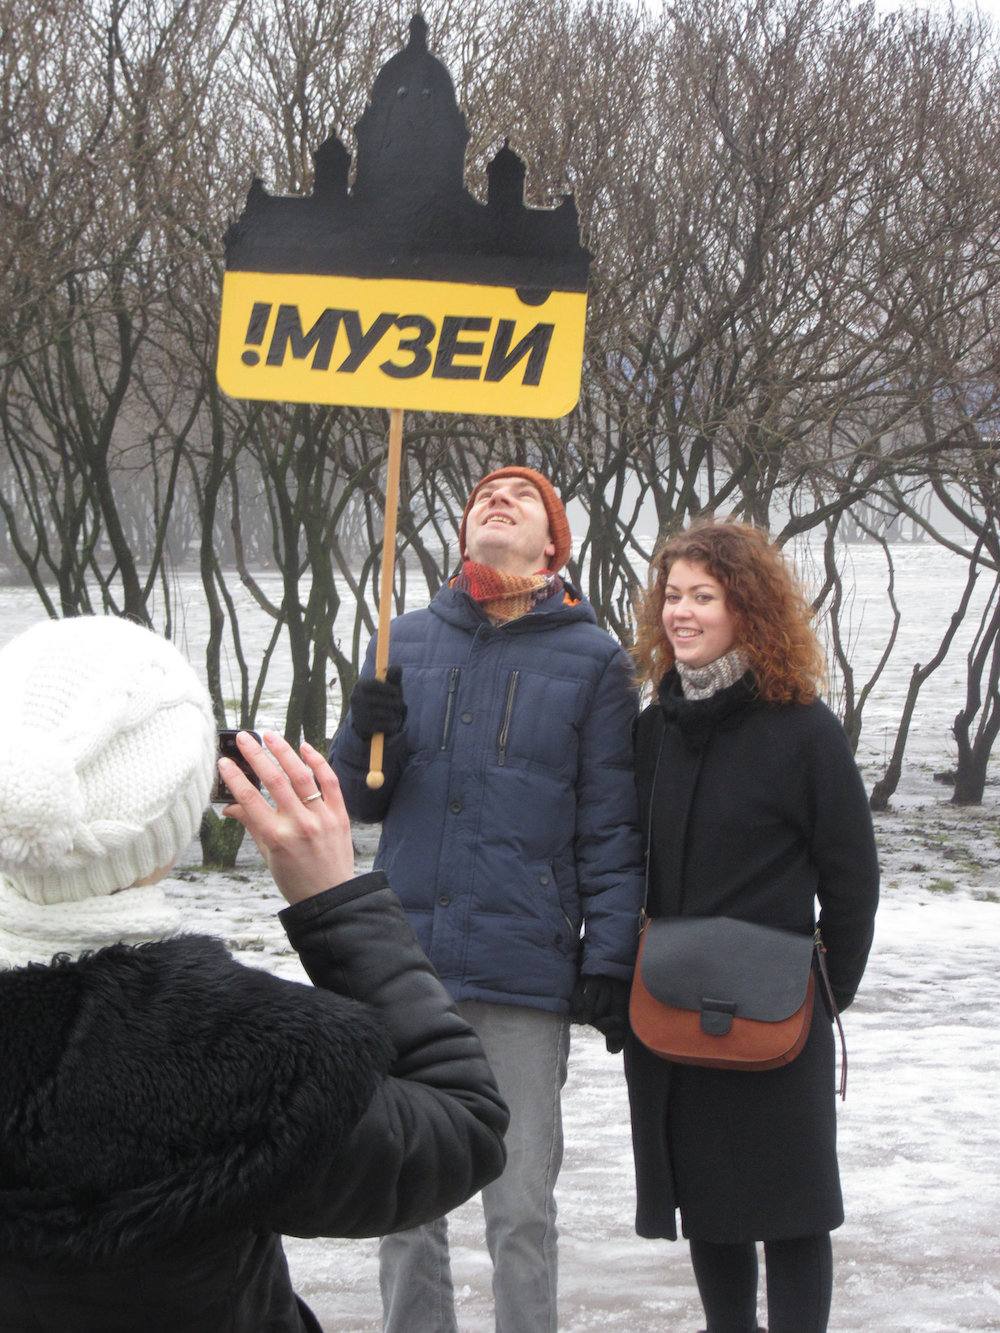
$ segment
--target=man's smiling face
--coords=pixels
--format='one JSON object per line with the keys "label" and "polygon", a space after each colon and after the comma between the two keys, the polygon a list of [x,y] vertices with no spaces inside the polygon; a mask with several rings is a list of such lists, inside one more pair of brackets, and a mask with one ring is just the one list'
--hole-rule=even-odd
{"label": "man's smiling face", "polygon": [[482,485],[476,493],[466,524],[466,559],[514,574],[529,575],[546,568],[555,550],[550,534],[548,516],[539,490],[532,482],[520,477],[501,477]]}

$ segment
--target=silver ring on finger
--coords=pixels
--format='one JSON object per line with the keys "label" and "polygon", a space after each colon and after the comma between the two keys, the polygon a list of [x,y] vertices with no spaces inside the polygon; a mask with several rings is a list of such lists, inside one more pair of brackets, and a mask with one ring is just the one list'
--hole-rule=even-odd
{"label": "silver ring on finger", "polygon": [[303,799],[303,803],[308,803],[317,799],[322,799],[322,792],[317,791]]}

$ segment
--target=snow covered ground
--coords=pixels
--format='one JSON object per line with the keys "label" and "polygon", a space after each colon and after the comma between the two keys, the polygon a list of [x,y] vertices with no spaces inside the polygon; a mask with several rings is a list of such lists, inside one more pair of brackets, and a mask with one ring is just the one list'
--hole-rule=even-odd
{"label": "snow covered ground", "polygon": [[[835,1237],[836,1284],[831,1329],[839,1333],[953,1333],[1000,1328],[1000,1116],[1000,1062],[995,1044],[1000,1001],[997,955],[1000,944],[1000,808],[962,812],[944,804],[941,788],[930,789],[903,812],[877,817],[885,886],[873,953],[861,995],[844,1017],[849,1051],[849,1095],[839,1111],[841,1164],[848,1218]],[[634,1199],[627,1105],[620,1058],[609,1056],[591,1030],[576,1028],[564,1101],[567,1148],[558,1194],[561,1241],[561,1333],[693,1333],[703,1325],[685,1245],[641,1240],[632,1231]],[[191,927],[221,934],[244,961],[302,977],[275,918],[280,902],[261,867],[249,854],[234,876],[207,873],[193,864],[169,884],[185,905]],[[331,1333],[375,1333],[379,1326],[376,1242],[287,1241],[295,1282]],[[489,1262],[484,1251],[479,1204],[473,1200],[452,1216],[453,1268],[462,1333],[492,1333]],[[359,848],[370,851],[370,833],[359,831]]]}
{"label": "snow covered ground", "polygon": [[[959,1333],[1000,1329],[1000,1062],[995,1044],[1000,1011],[1000,787],[991,782],[981,810],[955,809],[932,775],[951,763],[948,728],[961,699],[964,648],[959,646],[927,688],[913,728],[905,775],[892,809],[876,819],[883,869],[883,895],[872,958],[858,1000],[845,1016],[850,1066],[848,1096],[839,1113],[841,1165],[848,1221],[835,1237],[834,1333]],[[561,1333],[694,1333],[703,1323],[684,1244],[639,1240],[633,1232],[634,1187],[621,1057],[607,1056],[601,1039],[587,1029],[575,1029],[564,1107],[567,1148],[558,1194],[561,1238]],[[256,855],[247,850],[231,875],[202,870],[195,845],[167,885],[184,906],[190,928],[219,933],[243,960],[297,979],[303,975],[275,919],[280,901]],[[868,785],[880,775],[911,666],[930,657],[957,599],[963,570],[930,548],[896,548],[904,630],[891,668],[868,704],[859,757]],[[330,1333],[375,1333],[379,1326],[376,1242],[288,1240],[295,1282]],[[483,1245],[479,1204],[474,1200],[452,1215],[453,1267],[462,1333],[491,1333],[490,1266]],[[888,616],[877,552],[855,547],[854,655],[859,674],[879,653]],[[0,643],[40,616],[29,593],[0,592]],[[372,851],[371,831],[357,830],[361,861]],[[262,725],[280,723],[280,678],[272,689],[275,712]]]}

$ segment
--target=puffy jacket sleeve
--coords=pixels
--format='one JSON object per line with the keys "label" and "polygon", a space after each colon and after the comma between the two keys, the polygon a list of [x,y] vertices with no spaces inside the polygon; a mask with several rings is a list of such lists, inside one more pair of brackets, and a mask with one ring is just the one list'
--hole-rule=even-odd
{"label": "puffy jacket sleeve", "polygon": [[575,845],[579,888],[585,926],[582,974],[605,975],[630,980],[637,950],[644,884],[632,742],[637,703],[630,660],[620,649],[611,656],[598,685],[581,734]]}
{"label": "puffy jacket sleeve", "polygon": [[315,1144],[315,1169],[307,1187],[288,1203],[277,1219],[277,1229],[293,1235],[375,1236],[414,1226],[450,1211],[502,1172],[505,1160],[503,1137],[509,1117],[476,1035],[460,1017],[416,941],[400,905],[381,872],[374,872],[285,909],[280,915],[284,927],[314,985],[368,1004],[378,1012],[395,1047],[395,1058],[362,1117],[341,1144]]}

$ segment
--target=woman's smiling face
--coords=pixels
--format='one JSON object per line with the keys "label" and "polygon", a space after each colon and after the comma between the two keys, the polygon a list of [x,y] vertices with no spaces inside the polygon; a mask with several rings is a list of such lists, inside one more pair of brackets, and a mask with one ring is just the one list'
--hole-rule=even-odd
{"label": "woman's smiling face", "polygon": [[678,559],[668,570],[662,619],[665,632],[677,662],[692,667],[703,667],[725,655],[736,645],[736,629],[734,619],[727,607],[723,586],[700,564]]}

